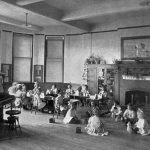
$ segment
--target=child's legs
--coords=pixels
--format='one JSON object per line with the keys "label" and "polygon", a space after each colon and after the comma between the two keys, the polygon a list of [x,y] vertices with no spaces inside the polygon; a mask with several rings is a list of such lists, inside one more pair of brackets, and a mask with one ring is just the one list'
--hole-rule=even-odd
{"label": "child's legs", "polygon": [[135,128],[132,128],[133,131],[137,134],[139,130],[136,126]]}
{"label": "child's legs", "polygon": [[115,113],[113,112],[111,112],[111,117],[114,118],[115,118]]}
{"label": "child's legs", "polygon": [[127,118],[125,119],[125,123],[126,125],[129,121],[132,125],[135,123],[135,119],[131,118]]}

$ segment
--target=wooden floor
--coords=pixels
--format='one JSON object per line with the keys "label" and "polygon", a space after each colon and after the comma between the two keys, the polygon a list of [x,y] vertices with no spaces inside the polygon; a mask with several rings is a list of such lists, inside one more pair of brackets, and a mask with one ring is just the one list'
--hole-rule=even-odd
{"label": "wooden floor", "polygon": [[[87,135],[84,129],[85,125],[66,125],[62,124],[62,117],[59,117],[59,119],[56,119],[56,123],[54,124],[50,124],[49,122],[49,118],[52,117],[50,114],[37,113],[35,116],[35,114],[28,111],[23,110],[20,116],[20,122],[24,135],[18,138],[14,138],[7,140],[0,141],[0,150],[150,150],[150,136],[146,136],[142,137],[141,135],[133,134],[128,134],[124,125],[122,122],[114,122],[112,119],[108,118],[102,118],[106,125],[107,125],[109,132],[110,130],[110,135],[108,136],[103,136],[105,137],[97,136],[99,137]],[[77,126],[81,126],[82,128],[82,133],[80,134],[76,134],[75,131]]]}

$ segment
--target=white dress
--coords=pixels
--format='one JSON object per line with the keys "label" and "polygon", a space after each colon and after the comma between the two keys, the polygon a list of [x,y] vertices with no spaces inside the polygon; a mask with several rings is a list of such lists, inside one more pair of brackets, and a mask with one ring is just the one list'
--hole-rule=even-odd
{"label": "white dress", "polygon": [[33,106],[37,106],[39,108],[37,109],[41,109],[47,104],[43,102],[42,101],[39,95],[37,94],[35,94],[34,97]]}
{"label": "white dress", "polygon": [[76,116],[76,111],[72,109],[69,109],[66,114],[65,118],[63,119],[63,123],[66,123],[64,124],[70,123],[71,119]]}
{"label": "white dress", "polygon": [[139,130],[138,133],[140,133],[142,135],[149,135],[150,133],[150,128],[148,123],[146,119],[142,118],[139,118],[135,125]]}
{"label": "white dress", "polygon": [[15,98],[15,102],[14,102],[16,107],[20,106],[20,105],[22,101],[22,91],[19,90],[14,94]]}
{"label": "white dress", "polygon": [[8,91],[9,95],[14,95],[15,94],[17,90],[16,91],[16,86],[12,86],[10,87],[9,87]]}
{"label": "white dress", "polygon": [[85,127],[85,131],[86,130],[88,134],[96,136],[100,135],[105,136],[103,135],[108,135],[108,132],[105,131],[105,129],[104,125],[98,116],[94,115],[95,116],[91,116],[88,121],[87,127]]}

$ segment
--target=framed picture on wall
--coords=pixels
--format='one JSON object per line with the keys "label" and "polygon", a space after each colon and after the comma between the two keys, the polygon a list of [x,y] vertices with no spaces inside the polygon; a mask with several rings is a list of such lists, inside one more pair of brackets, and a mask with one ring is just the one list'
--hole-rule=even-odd
{"label": "framed picture on wall", "polygon": [[12,82],[12,65],[10,64],[1,64],[1,67],[2,73],[6,73],[5,74],[3,82],[6,83]]}
{"label": "framed picture on wall", "polygon": [[150,59],[150,36],[139,36],[141,37],[137,36],[139,37],[125,37],[121,38],[121,58],[124,59],[138,59],[145,60],[143,59],[147,60]]}
{"label": "framed picture on wall", "polygon": [[42,82],[43,82],[43,65],[34,65],[34,83],[35,81]]}

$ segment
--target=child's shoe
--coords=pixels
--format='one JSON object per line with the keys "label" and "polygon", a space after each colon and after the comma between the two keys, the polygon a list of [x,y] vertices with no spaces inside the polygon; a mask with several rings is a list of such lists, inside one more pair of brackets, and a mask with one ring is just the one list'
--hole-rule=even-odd
{"label": "child's shoe", "polygon": [[102,132],[101,136],[106,136],[110,133],[108,131],[103,133]]}

